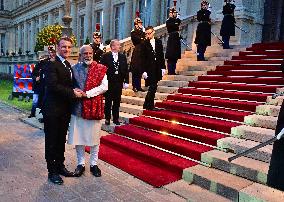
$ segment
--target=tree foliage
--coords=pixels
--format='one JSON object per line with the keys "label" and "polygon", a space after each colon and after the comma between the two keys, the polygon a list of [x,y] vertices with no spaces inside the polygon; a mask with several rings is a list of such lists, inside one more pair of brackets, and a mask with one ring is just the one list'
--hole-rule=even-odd
{"label": "tree foliage", "polygon": [[[38,34],[37,36],[35,48],[35,52],[39,51],[43,51],[45,45],[46,46],[55,45],[57,42],[62,36],[62,28],[64,28],[60,25],[49,25],[42,28],[42,29]],[[75,47],[77,43],[76,37],[73,35],[71,37],[73,44]]]}

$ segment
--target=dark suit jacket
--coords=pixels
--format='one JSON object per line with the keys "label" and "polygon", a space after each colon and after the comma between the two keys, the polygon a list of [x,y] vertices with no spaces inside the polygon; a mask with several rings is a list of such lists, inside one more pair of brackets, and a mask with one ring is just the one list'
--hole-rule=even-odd
{"label": "dark suit jacket", "polygon": [[162,79],[162,73],[161,69],[166,69],[164,55],[162,41],[159,39],[155,38],[155,52],[153,49],[151,44],[149,40],[146,40],[144,44],[145,44],[145,56],[144,69],[146,73],[147,71],[148,79],[147,77],[148,82],[152,83],[156,83],[160,80]]}
{"label": "dark suit jacket", "polygon": [[71,109],[72,101],[75,97],[73,90],[73,75],[71,78],[71,73],[72,69],[70,69],[63,64],[60,59],[56,56],[55,61],[50,63],[50,64],[46,70],[45,81],[46,87],[46,91],[44,99],[44,105],[43,109],[44,115],[50,116],[62,116],[67,115],[67,116],[71,114]]}
{"label": "dark suit jacket", "polygon": [[105,65],[107,68],[107,78],[109,83],[129,83],[129,74],[126,56],[124,54],[120,53],[118,53],[118,59],[119,65],[118,70],[118,74],[119,75],[115,74],[114,60],[112,54],[112,52],[111,51],[104,54],[103,55],[101,60],[101,64]]}

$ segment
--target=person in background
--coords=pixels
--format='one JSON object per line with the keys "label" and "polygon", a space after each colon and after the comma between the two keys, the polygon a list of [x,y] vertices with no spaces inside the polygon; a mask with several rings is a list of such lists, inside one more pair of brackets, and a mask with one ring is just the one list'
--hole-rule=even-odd
{"label": "person in background", "polygon": [[[32,73],[33,87],[33,99],[31,113],[28,118],[35,117],[36,113],[36,108],[42,108],[43,96],[44,96],[45,84],[44,79],[45,75],[44,74],[45,68],[47,68],[51,61],[54,61],[56,55],[56,51],[52,48],[54,47],[48,47],[48,57],[44,59],[42,57],[40,60],[35,66],[35,67]],[[42,119],[39,119],[40,122],[42,122]]]}
{"label": "person in background", "polygon": [[205,61],[205,57],[204,56],[207,46],[210,46],[211,44],[211,21],[210,16],[211,12],[208,9],[209,3],[206,1],[202,1],[201,4],[201,11],[200,9],[197,13],[197,19],[199,22],[196,32],[195,44],[197,44],[197,61]]}
{"label": "person in background", "polygon": [[176,71],[176,66],[177,60],[181,58],[181,45],[179,31],[179,27],[181,23],[181,21],[178,17],[177,19],[177,14],[178,14],[175,8],[173,8],[175,7],[171,8],[169,13],[169,17],[166,22],[166,24],[167,30],[169,35],[167,43],[166,54],[165,56],[167,60],[168,70],[168,75],[176,75],[175,69]]}
{"label": "person in background", "polygon": [[100,63],[101,58],[103,54],[105,51],[105,49],[101,41],[101,36],[100,32],[94,32],[93,35],[93,43],[90,44],[91,48],[92,46],[93,52],[93,60],[99,63]]}
{"label": "person in background", "polygon": [[119,40],[115,39],[110,42],[111,51],[105,53],[102,57],[101,63],[105,65],[107,68],[108,89],[105,95],[105,124],[110,126],[111,112],[112,112],[113,119],[113,123],[120,126],[119,117],[119,111],[122,92],[122,88],[129,88],[129,74],[126,56],[120,52],[120,44]]}
{"label": "person in background", "polygon": [[106,74],[107,68],[103,65],[99,64],[95,61],[93,61],[93,51],[91,46],[87,45],[83,45],[80,49],[81,61],[72,67],[75,82],[74,83],[75,88],[82,93],[82,99],[78,99],[75,103],[72,112],[67,144],[75,145],[77,156],[77,167],[74,173],[74,177],[79,177],[85,172],[85,146],[90,146],[90,159],[89,161],[91,173],[96,177],[101,177],[101,171],[97,165],[99,148],[101,125],[102,125],[101,121],[104,117],[103,94],[108,88],[108,83]]}
{"label": "person in background", "polygon": [[141,78],[143,71],[142,71],[144,64],[145,66],[144,48],[145,34],[143,28],[143,23],[141,19],[139,18],[135,18],[134,23],[134,28],[131,32],[131,39],[134,46],[134,49],[132,54],[130,66],[130,70],[132,73],[132,84],[134,93],[139,91],[144,92],[144,91],[141,87]]}
{"label": "person in background", "polygon": [[157,110],[154,106],[154,101],[155,95],[157,88],[158,81],[162,79],[162,76],[164,76],[166,69],[162,42],[160,39],[154,38],[155,32],[153,27],[152,26],[148,26],[145,30],[146,37],[145,46],[145,57],[144,66],[145,70],[142,76],[145,80],[146,79],[149,85],[149,88],[143,105],[143,109],[152,110]]}
{"label": "person in background", "polygon": [[234,11],[236,7],[233,0],[225,0],[225,5],[223,6],[223,10],[222,12],[224,16],[221,27],[220,34],[222,37],[223,45],[223,49],[231,49],[229,44],[230,38],[230,36],[235,36],[235,24]]}

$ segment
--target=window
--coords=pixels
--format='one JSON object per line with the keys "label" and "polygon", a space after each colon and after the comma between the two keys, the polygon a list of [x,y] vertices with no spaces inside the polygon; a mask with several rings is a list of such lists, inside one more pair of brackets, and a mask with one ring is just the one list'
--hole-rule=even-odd
{"label": "window", "polygon": [[124,18],[124,4],[121,4],[114,7],[115,14],[114,17],[114,38],[118,39],[122,39],[123,35],[123,31],[124,25],[123,26]]}
{"label": "window", "polygon": [[4,0],[0,0],[0,10],[4,10]]}
{"label": "window", "polygon": [[139,5],[138,6],[140,14],[140,17],[143,22],[143,26],[146,27],[150,25],[151,9],[151,0],[139,0],[138,3]]}
{"label": "window", "polygon": [[[93,31],[98,31],[102,33],[103,29],[102,31],[103,27],[103,11],[101,10],[99,11],[97,11],[95,15],[95,30]],[[99,25],[99,30],[97,30],[98,27],[96,26]]]}
{"label": "window", "polygon": [[5,34],[0,34],[0,55],[5,55],[5,48],[4,50],[5,46]]}
{"label": "window", "polygon": [[79,44],[81,47],[84,43],[84,15],[83,15],[79,17]]}

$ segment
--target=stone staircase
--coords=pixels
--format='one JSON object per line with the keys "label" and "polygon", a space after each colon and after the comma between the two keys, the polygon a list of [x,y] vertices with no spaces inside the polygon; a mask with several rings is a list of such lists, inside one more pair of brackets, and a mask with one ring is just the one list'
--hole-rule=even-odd
{"label": "stone staircase", "polygon": [[[248,155],[235,160],[232,162],[228,162],[228,158],[252,147],[273,137],[280,108],[283,101],[284,97],[278,97],[272,100],[271,93],[264,93],[263,96],[266,96],[266,100],[259,101],[257,106],[255,112],[245,117],[243,122],[235,122],[240,124],[232,128],[228,136],[217,141],[217,147],[213,150],[203,153],[200,160],[201,164],[183,170],[183,179],[163,187],[185,198],[189,201],[203,201],[207,200],[212,201],[284,201],[284,193],[266,186],[267,176],[270,158],[272,149],[272,144],[264,147]],[[198,76],[207,75],[208,71],[214,71],[218,65],[223,65],[225,60],[231,59],[231,57],[240,55],[253,55],[251,48],[246,49],[240,46],[235,46],[234,49],[225,51],[216,45],[207,50],[207,55],[208,61],[201,62],[196,61],[194,51],[186,51],[178,62],[177,69],[178,75],[165,75],[159,84],[155,102],[160,102],[173,93],[177,94],[180,87],[187,87],[189,81],[196,81]],[[134,93],[130,88],[123,91],[120,118],[128,123],[129,119],[142,114],[143,111],[142,106],[147,92],[142,92]],[[114,132],[114,125],[102,127],[109,132]],[[278,87],[276,92],[283,92],[284,88]],[[246,100],[251,102],[244,97],[236,100]],[[215,97],[223,97],[221,93]]]}
{"label": "stone staircase", "polygon": [[[245,50],[245,47],[240,45],[233,45],[234,49],[224,50],[220,45],[209,46],[205,55],[208,61],[196,61],[196,53],[193,51],[186,51],[182,54],[182,58],[178,61],[176,71],[178,75],[165,75],[161,81],[159,81],[156,95],[155,96],[155,102],[160,102],[166,98],[169,94],[176,93],[180,87],[187,87],[189,81],[196,81],[198,76],[205,75],[207,74],[207,71],[215,70],[217,65],[223,64],[224,60],[229,60],[232,56],[237,55],[239,51]],[[136,93],[132,91],[131,78],[130,74],[130,86],[128,89],[124,89],[122,95],[120,111],[120,119],[125,121],[127,123],[128,119],[142,114],[143,110],[143,105],[147,92],[140,92],[140,91]],[[143,89],[147,90],[147,87],[143,87],[144,83],[145,83],[143,79],[141,81]],[[103,128],[109,128],[104,125],[103,124]]]}

